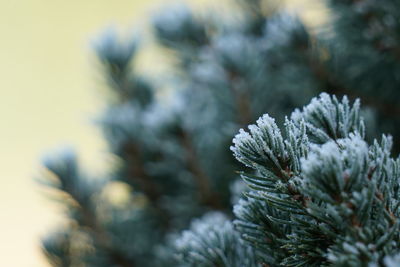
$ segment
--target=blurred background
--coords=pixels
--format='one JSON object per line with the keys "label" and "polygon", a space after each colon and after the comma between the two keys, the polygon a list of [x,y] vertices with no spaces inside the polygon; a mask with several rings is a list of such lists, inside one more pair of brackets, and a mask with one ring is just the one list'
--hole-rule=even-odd
{"label": "blurred background", "polygon": [[[113,25],[125,32],[134,29],[144,29],[149,15],[158,5],[165,5],[173,1],[139,0],[87,0],[81,1],[41,0],[31,0],[15,1],[0,0],[0,63],[0,122],[0,156],[1,160],[0,175],[0,266],[48,266],[40,250],[40,237],[49,229],[62,220],[58,207],[44,196],[43,190],[34,180],[40,171],[40,158],[45,152],[62,144],[73,144],[77,149],[83,163],[88,169],[101,170],[105,150],[105,146],[96,128],[91,122],[104,102],[98,75],[98,68],[94,62],[90,44],[92,38],[104,28]],[[303,1],[290,1],[294,9],[301,13],[308,23],[319,23],[324,17],[319,14],[318,8],[306,6]],[[208,1],[187,1],[198,9],[203,8]],[[157,60],[153,55],[149,60]]]}

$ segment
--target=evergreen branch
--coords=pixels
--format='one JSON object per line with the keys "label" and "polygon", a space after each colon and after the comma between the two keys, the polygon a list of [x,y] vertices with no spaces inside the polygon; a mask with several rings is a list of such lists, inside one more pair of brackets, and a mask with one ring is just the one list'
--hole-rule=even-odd
{"label": "evergreen branch", "polygon": [[210,178],[203,169],[200,165],[200,161],[197,157],[197,154],[190,138],[190,137],[186,131],[182,129],[180,132],[181,141],[183,146],[186,151],[187,155],[186,157],[189,170],[192,172],[197,184],[199,191],[200,202],[217,210],[222,208],[221,204],[219,201],[220,197],[214,192],[210,184]]}

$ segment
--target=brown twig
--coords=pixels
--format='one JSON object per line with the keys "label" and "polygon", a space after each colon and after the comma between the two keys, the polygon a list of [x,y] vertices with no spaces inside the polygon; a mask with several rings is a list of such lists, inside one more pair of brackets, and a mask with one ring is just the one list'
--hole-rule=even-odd
{"label": "brown twig", "polygon": [[186,152],[186,157],[189,170],[191,171],[196,181],[199,191],[199,197],[202,202],[207,205],[215,209],[221,209],[222,207],[219,198],[218,194],[214,193],[210,184],[210,179],[206,173],[200,165],[199,160],[191,139],[187,132],[184,130],[180,131],[181,142]]}

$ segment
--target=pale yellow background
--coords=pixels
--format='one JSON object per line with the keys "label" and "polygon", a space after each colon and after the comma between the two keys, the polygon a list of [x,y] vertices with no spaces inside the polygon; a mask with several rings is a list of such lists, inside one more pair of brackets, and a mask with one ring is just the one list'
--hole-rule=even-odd
{"label": "pale yellow background", "polygon": [[47,266],[40,254],[39,237],[54,225],[59,216],[56,206],[42,196],[40,188],[33,180],[39,173],[40,158],[44,152],[54,148],[61,144],[74,144],[85,158],[96,159],[97,152],[104,150],[101,139],[93,126],[89,123],[96,113],[96,108],[102,101],[96,87],[99,83],[95,65],[90,59],[90,40],[103,28],[110,24],[121,25],[127,29],[131,26],[140,26],[136,18],[143,17],[155,1],[121,0],[0,0],[0,267]]}
{"label": "pale yellow background", "polygon": [[40,253],[39,238],[56,224],[60,219],[60,209],[42,196],[40,187],[32,180],[40,174],[40,158],[44,152],[55,148],[61,144],[74,144],[89,166],[99,166],[105,148],[97,131],[89,122],[95,115],[102,103],[100,84],[97,67],[91,59],[89,40],[110,23],[126,30],[132,25],[139,29],[143,26],[141,22],[155,8],[155,2],[166,4],[171,1],[138,0],[0,0],[0,267],[28,267],[47,266]]}

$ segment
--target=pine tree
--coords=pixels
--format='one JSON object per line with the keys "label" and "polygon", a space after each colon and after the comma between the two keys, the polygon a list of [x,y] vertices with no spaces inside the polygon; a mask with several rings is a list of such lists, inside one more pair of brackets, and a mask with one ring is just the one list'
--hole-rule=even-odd
{"label": "pine tree", "polygon": [[[44,181],[60,191],[60,201],[65,205],[68,222],[43,240],[43,250],[53,266],[165,266],[169,264],[188,266],[259,266],[263,265],[306,266],[334,265],[339,266],[396,265],[397,226],[397,161],[390,157],[391,138],[387,136],[368,145],[378,132],[389,131],[399,140],[395,125],[399,113],[396,107],[398,81],[397,74],[397,8],[396,0],[383,4],[371,0],[353,1],[327,1],[333,14],[332,20],[316,32],[305,26],[300,19],[281,8],[268,8],[267,1],[238,1],[231,18],[219,18],[214,11],[202,16],[181,5],[170,7],[156,14],[152,20],[153,39],[174,59],[166,80],[138,73],[136,58],[141,52],[141,38],[134,36],[129,40],[122,40],[111,30],[100,37],[95,47],[108,86],[112,95],[107,108],[97,121],[112,152],[118,160],[116,167],[103,177],[90,177],[80,168],[76,153],[72,149],[47,157],[44,164],[48,171]],[[123,184],[129,192],[129,200],[123,205],[114,205],[103,194],[112,183]],[[357,101],[352,106],[346,98],[341,101],[324,93],[301,111],[295,111],[289,119],[284,117],[293,109],[304,105],[322,90],[341,96],[347,94],[353,100],[358,95],[368,109],[361,110]],[[239,162],[234,160],[229,149],[232,138],[239,128],[243,128],[261,116],[257,124],[236,136],[232,149]],[[366,132],[360,114],[368,115]],[[283,136],[278,125],[286,129]]]}
{"label": "pine tree", "polygon": [[[273,119],[268,115],[264,115],[258,119],[256,124],[248,126],[248,131],[241,129],[234,139],[231,149],[237,160],[255,171],[243,172],[240,177],[248,184],[249,189],[234,208],[236,219],[234,224],[241,237],[231,228],[215,226],[214,222],[206,219],[193,225],[191,232],[185,232],[177,242],[177,248],[183,261],[195,266],[232,266],[225,261],[231,258],[230,251],[240,245],[240,252],[234,262],[240,262],[241,254],[253,249],[253,253],[247,253],[247,262],[258,262],[250,266],[394,266],[398,265],[399,239],[400,199],[399,194],[400,158],[395,159],[391,157],[392,137],[383,135],[380,141],[375,140],[370,146],[364,139],[365,127],[360,114],[359,100],[351,106],[346,96],[341,101],[324,93],[301,110],[296,110],[284,121],[284,135]],[[222,240],[228,240],[233,237],[238,241],[221,244]],[[221,235],[226,237],[214,238]]]}

